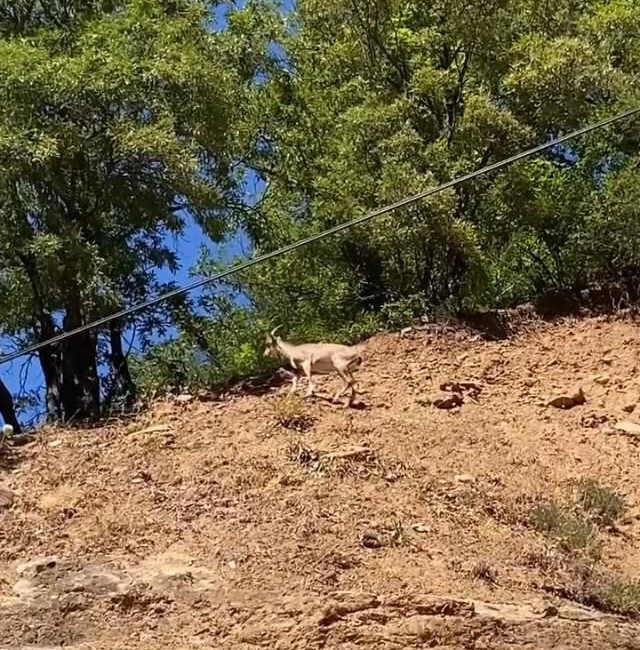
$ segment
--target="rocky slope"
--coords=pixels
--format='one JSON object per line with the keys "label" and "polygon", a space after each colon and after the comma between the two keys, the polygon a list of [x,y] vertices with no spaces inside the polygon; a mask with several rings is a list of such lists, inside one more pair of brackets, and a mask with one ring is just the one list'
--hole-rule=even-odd
{"label": "rocky slope", "polygon": [[[88,430],[47,430],[30,446],[1,450],[2,482],[16,497],[0,511],[0,648],[323,648],[394,649],[418,647],[469,648],[640,648],[640,586],[640,510],[640,386],[638,325],[628,317],[531,324],[511,339],[488,342],[471,332],[424,330],[372,339],[359,377],[366,392],[361,409],[342,409],[320,398],[310,402],[286,399],[286,388],[209,400],[186,396],[161,402],[139,416]],[[320,389],[328,396],[339,380],[326,379]]]}

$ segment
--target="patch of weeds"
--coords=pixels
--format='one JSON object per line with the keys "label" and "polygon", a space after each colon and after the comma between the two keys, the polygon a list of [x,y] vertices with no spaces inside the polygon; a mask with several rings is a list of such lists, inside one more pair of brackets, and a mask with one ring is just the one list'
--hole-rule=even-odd
{"label": "patch of weeds", "polygon": [[538,569],[544,573],[549,573],[557,571],[562,564],[562,560],[559,555],[558,550],[550,546],[546,545],[541,548],[528,549],[523,552],[521,558],[523,565],[530,568]]}
{"label": "patch of weeds", "polygon": [[316,467],[319,459],[318,453],[309,447],[299,442],[295,442],[288,447],[287,454],[288,458],[304,467]]}
{"label": "patch of weeds", "polygon": [[294,396],[287,396],[275,400],[272,405],[273,413],[275,421],[281,426],[287,429],[299,432],[303,432],[308,430],[314,425],[314,418],[307,411],[306,404],[301,398]]}
{"label": "patch of weeds", "polygon": [[491,584],[497,584],[497,572],[487,561],[477,561],[471,568],[469,572],[472,579],[482,581]]}
{"label": "patch of weeds", "polygon": [[624,514],[627,507],[624,501],[612,488],[599,484],[596,480],[584,478],[576,481],[573,486],[574,488],[577,505],[597,523],[604,526],[613,526]]}
{"label": "patch of weeds", "polygon": [[395,482],[403,476],[406,468],[400,462],[388,463],[373,449],[366,447],[323,453],[320,459],[319,469],[322,473],[340,478],[356,478],[360,479],[383,478],[390,482]]}
{"label": "patch of weeds", "polygon": [[556,542],[562,549],[568,552],[586,551],[593,554],[596,549],[596,529],[594,525],[586,516],[567,507],[553,502],[536,504],[530,515],[530,522],[534,529]]}
{"label": "patch of weeds", "polygon": [[579,562],[575,562],[570,568],[567,575],[569,585],[565,587],[554,587],[546,589],[560,596],[607,613],[636,618],[640,618],[640,581],[627,579],[617,576],[608,575],[594,565],[590,565]]}
{"label": "patch of weeds", "polygon": [[343,479],[348,478],[369,479],[374,477],[383,478],[390,483],[402,478],[405,468],[402,463],[395,463],[390,466],[381,459],[372,448],[364,447],[358,447],[350,449],[333,451],[317,451],[297,440],[289,445],[286,453],[288,459],[322,476],[330,476]]}
{"label": "patch of weeds", "polygon": [[624,616],[640,617],[640,582],[620,579],[614,579],[594,590],[596,591],[590,595],[591,602],[601,610]]}
{"label": "patch of weeds", "polygon": [[391,542],[393,546],[404,546],[408,540],[407,533],[404,526],[402,521],[400,519],[396,519],[393,523],[390,532]]}

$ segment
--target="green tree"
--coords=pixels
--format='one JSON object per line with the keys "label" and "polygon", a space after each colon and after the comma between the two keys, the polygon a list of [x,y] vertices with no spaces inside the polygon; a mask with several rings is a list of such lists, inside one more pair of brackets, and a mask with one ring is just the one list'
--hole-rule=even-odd
{"label": "green tree", "polygon": [[[244,225],[258,251],[267,250],[490,163],[637,102],[638,10],[632,2],[556,0],[541,4],[532,0],[401,2],[397,0],[300,0],[284,25],[279,45],[282,63],[255,87],[250,117],[256,145],[249,163],[267,186],[258,209],[247,214]],[[408,305],[413,309],[470,309],[509,304],[548,289],[569,287],[586,282],[596,269],[591,258],[592,206],[604,199],[602,177],[625,167],[638,141],[632,121],[504,171],[481,178],[247,274],[243,285],[259,310],[284,319],[298,332],[344,329],[343,324]],[[635,167],[625,176],[625,183],[639,183]]]}
{"label": "green tree", "polygon": [[[266,60],[251,59],[259,70],[245,107],[243,130],[253,146],[245,161],[265,187],[256,205],[237,214],[255,253],[267,251],[498,160],[557,135],[637,103],[640,10],[632,0],[553,0],[543,3],[527,0],[404,2],[392,0],[299,0],[291,13],[275,24],[272,6],[257,1],[232,14],[228,36],[237,51],[249,50],[266,23],[276,43]],[[178,365],[184,381],[203,379],[192,367],[200,349],[213,354],[215,370],[206,381],[235,375],[246,360],[259,353],[263,330],[275,321],[285,324],[289,334],[302,338],[356,338],[425,311],[473,309],[510,305],[553,289],[569,288],[640,269],[638,221],[637,119],[573,142],[497,174],[487,176],[247,272],[226,285],[247,303],[221,313],[213,294],[203,305],[215,319],[199,323],[200,340],[188,334],[172,345],[155,350],[154,371],[169,377]],[[217,262],[204,260],[199,270],[218,271]],[[253,369],[263,367],[256,356]]]}
{"label": "green tree", "polygon": [[[237,175],[240,135],[234,124],[242,108],[246,73],[236,67],[237,55],[223,38],[209,30],[211,3],[185,0],[74,1],[42,2],[0,1],[0,294],[5,296],[0,322],[0,330],[20,344],[41,341],[148,297],[163,288],[154,275],[159,267],[176,267],[175,253],[166,243],[167,234],[180,234],[189,218],[198,222],[211,239],[218,240],[227,232],[226,208],[238,202]],[[48,415],[59,420],[99,415],[102,400],[115,390],[132,399],[134,387],[122,343],[122,330],[133,322],[114,323],[106,334],[90,332],[38,353],[46,383]],[[172,322],[171,312],[161,309],[143,316],[137,326],[149,328]],[[111,376],[101,385],[98,366],[108,362]]]}

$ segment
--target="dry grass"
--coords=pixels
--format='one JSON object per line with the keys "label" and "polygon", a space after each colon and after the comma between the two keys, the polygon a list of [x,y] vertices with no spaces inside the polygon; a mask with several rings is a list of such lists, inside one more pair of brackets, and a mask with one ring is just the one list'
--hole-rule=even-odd
{"label": "dry grass", "polygon": [[529,521],[533,528],[557,544],[563,551],[571,553],[579,552],[595,556],[599,553],[598,535],[603,527],[611,527],[624,516],[626,509],[625,501],[609,486],[601,485],[597,480],[590,478],[580,478],[569,482],[570,489],[565,502],[559,503],[554,500],[544,501],[534,504],[530,512]]}
{"label": "dry grass", "polygon": [[576,512],[565,506],[551,501],[547,503],[540,503],[533,508],[530,515],[530,522],[534,529],[559,545],[562,550],[572,553],[577,552],[595,553],[597,549],[597,530],[591,521],[580,512]]}
{"label": "dry grass", "polygon": [[273,417],[277,424],[284,428],[298,432],[304,432],[310,429],[314,423],[314,418],[309,412],[307,403],[301,398],[295,395],[287,395],[273,400],[271,406]]}
{"label": "dry grass", "polygon": [[620,578],[609,581],[609,583],[599,589],[591,596],[591,602],[596,605],[602,610],[625,616],[640,617],[640,581],[636,580],[621,580]]}
{"label": "dry grass", "polygon": [[62,483],[41,496],[38,503],[39,507],[48,515],[61,515],[72,516],[76,511],[83,498],[82,490],[79,487],[69,483]]}
{"label": "dry grass", "polygon": [[498,581],[497,576],[499,572],[486,561],[479,561],[474,563],[470,570],[470,575],[472,579],[479,580],[491,585],[495,585]]}
{"label": "dry grass", "polygon": [[[0,591],[0,635],[7,646],[91,647],[97,650],[202,647],[362,648],[417,647],[435,642],[455,647],[553,648],[561,637],[568,649],[630,647],[640,630],[606,622],[601,625],[534,618],[526,625],[454,615],[430,616],[425,599],[441,598],[523,604],[561,597],[630,616],[636,615],[638,584],[623,577],[640,575],[637,547],[640,526],[631,509],[640,502],[640,447],[604,428],[629,414],[623,408],[640,385],[636,364],[640,346],[635,322],[590,320],[545,325],[513,340],[484,342],[460,333],[415,332],[408,336],[383,335],[370,343],[361,381],[369,390],[366,410],[329,408],[325,401],[285,397],[286,388],[262,396],[231,394],[221,402],[155,403],[139,418],[94,429],[44,432],[41,444],[17,449],[1,480],[18,495],[13,508],[0,512],[0,576],[7,581]],[[36,601],[16,601],[16,564],[52,554],[62,558],[59,573],[35,593]],[[79,571],[123,572],[125,599],[113,600],[99,589],[75,591],[75,576],[64,572],[70,563]],[[444,383],[470,381],[483,388],[453,413],[427,406],[424,398]],[[547,408],[548,397],[580,382],[588,404],[565,411]],[[126,604],[138,582],[146,583],[140,607]],[[331,603],[349,593],[366,609]],[[319,388],[330,393],[338,378],[320,378]],[[608,384],[588,383],[591,375],[609,375]],[[586,411],[598,416],[590,428],[582,421]],[[1,597],[15,599],[3,609]],[[370,605],[373,593],[382,605]],[[404,600],[389,606],[398,593]]]}
{"label": "dry grass", "polygon": [[574,484],[575,498],[578,506],[598,524],[604,526],[612,526],[623,517],[626,511],[626,505],[624,501],[611,487],[602,485],[596,480],[589,478],[580,478]]}

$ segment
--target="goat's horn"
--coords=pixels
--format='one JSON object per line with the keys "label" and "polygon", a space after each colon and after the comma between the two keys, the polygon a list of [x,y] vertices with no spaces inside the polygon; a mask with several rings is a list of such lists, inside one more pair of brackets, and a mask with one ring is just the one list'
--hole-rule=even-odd
{"label": "goat's horn", "polygon": [[275,337],[276,332],[283,326],[279,325],[272,330],[270,334],[272,338]]}

